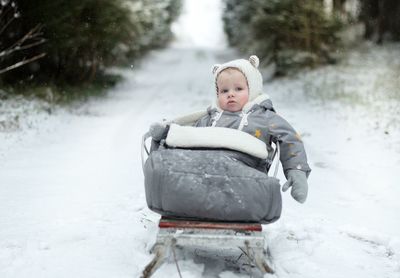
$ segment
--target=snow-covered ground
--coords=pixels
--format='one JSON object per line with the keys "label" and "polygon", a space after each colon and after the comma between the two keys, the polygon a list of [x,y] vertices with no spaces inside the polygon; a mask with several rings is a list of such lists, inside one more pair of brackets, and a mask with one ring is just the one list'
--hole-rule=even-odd
{"label": "snow-covered ground", "polygon": [[[152,257],[148,251],[155,239],[158,215],[148,210],[145,201],[140,155],[140,138],[152,122],[207,107],[213,95],[213,83],[210,71],[211,65],[236,58],[235,51],[211,46],[187,42],[182,35],[181,40],[168,49],[151,53],[143,62],[139,70],[121,71],[126,79],[104,99],[97,99],[72,109],[49,108],[46,104],[38,102],[30,103],[14,99],[1,102],[0,135],[0,277],[139,277],[142,269]],[[278,112],[291,122],[302,135],[313,171],[309,179],[310,190],[307,202],[302,205],[295,202],[288,193],[284,194],[284,207],[281,219],[277,222],[263,227],[276,273],[273,277],[400,277],[400,218],[396,215],[400,207],[400,182],[399,99],[399,94],[400,44],[381,47],[366,45],[349,53],[341,64],[266,83],[265,89],[271,97]],[[191,256],[178,261],[183,277],[204,277],[211,265],[196,263]],[[160,268],[153,277],[179,277],[175,264],[171,262]],[[235,273],[228,269],[220,269],[218,277],[248,277],[247,273]],[[210,1],[204,1],[204,6],[198,6],[197,12],[210,9]]]}

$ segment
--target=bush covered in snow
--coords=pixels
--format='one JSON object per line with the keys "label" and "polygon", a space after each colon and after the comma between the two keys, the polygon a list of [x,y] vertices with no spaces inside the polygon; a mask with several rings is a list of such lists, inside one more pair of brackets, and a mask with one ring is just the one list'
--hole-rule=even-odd
{"label": "bush covered in snow", "polygon": [[[44,0],[40,1],[18,0],[17,4],[21,11],[20,24],[13,26],[13,33],[23,33],[38,24],[43,26],[42,30],[46,43],[39,46],[40,51],[46,53],[46,57],[17,70],[10,71],[0,77],[3,82],[13,83],[17,81],[25,83],[30,82],[42,84],[86,84],[103,75],[105,67],[119,65],[129,62],[131,63],[149,49],[163,45],[171,38],[170,25],[179,12],[182,0],[68,0]],[[29,53],[22,51],[16,54],[18,59],[25,59]]]}
{"label": "bush covered in snow", "polygon": [[307,0],[303,1],[291,0],[253,0],[249,1],[231,0],[225,0],[225,9],[223,18],[228,39],[230,44],[249,54],[254,53],[260,56],[262,60],[276,65],[276,74],[285,74],[290,69],[327,63],[335,61],[334,53],[339,41],[337,33],[341,28],[342,24],[334,15],[329,15],[325,12],[321,0]]}

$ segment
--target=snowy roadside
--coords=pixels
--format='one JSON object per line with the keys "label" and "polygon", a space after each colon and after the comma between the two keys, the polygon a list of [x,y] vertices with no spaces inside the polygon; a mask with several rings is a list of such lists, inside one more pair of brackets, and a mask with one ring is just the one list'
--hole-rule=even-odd
{"label": "snowy roadside", "polygon": [[60,129],[64,128],[76,118],[83,116],[93,117],[97,115],[88,111],[89,103],[72,103],[68,106],[62,106],[37,98],[18,96],[11,96],[1,99],[0,106],[0,159],[5,160],[7,156],[19,149],[24,148],[24,145],[28,147],[40,138],[45,137],[50,137]]}
{"label": "snowy roadside", "polygon": [[48,102],[37,100],[29,100],[22,97],[14,97],[3,98],[0,103],[0,157],[4,159],[6,154],[19,145],[27,144],[28,141],[31,140],[40,133],[50,132],[58,125],[62,123],[60,113],[63,113],[58,109],[53,107]]}
{"label": "snowy roadside", "polygon": [[283,217],[280,221],[268,227],[270,233],[268,238],[279,277],[397,277],[400,273],[400,221],[396,214],[400,192],[398,185],[400,160],[400,64],[400,44],[393,44],[381,47],[366,44],[349,52],[347,58],[340,64],[302,73],[294,78],[285,78],[274,81],[266,85],[266,89],[272,97],[279,113],[283,114],[302,134],[313,170],[309,180],[310,186],[310,195],[307,206],[297,206],[286,194]]}
{"label": "snowy roadside", "polygon": [[306,104],[306,109],[315,109],[317,113],[324,113],[341,119],[341,122],[363,133],[364,138],[360,138],[368,141],[376,135],[384,142],[385,146],[399,153],[400,150],[400,43],[393,43],[380,46],[365,42],[346,53],[340,63],[336,65],[322,67],[318,69],[304,72],[292,77],[277,79],[266,85],[266,89],[275,101],[291,100],[295,104],[302,105]]}

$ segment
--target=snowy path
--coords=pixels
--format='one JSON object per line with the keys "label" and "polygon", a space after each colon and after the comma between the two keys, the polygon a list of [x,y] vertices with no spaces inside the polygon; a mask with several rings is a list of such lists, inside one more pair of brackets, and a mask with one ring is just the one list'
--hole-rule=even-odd
{"label": "snowy path", "polygon": [[[133,73],[125,73],[127,80],[107,99],[89,103],[82,114],[63,115],[63,124],[54,129],[53,133],[42,133],[29,143],[9,151],[0,162],[0,277],[138,277],[141,270],[151,257],[147,252],[155,236],[157,215],[146,209],[140,160],[140,139],[150,123],[163,117],[169,117],[208,106],[213,87],[210,75],[210,65],[231,58],[229,51],[221,52],[174,48],[152,53],[145,61],[141,69]],[[400,277],[400,220],[398,216],[400,189],[398,185],[400,158],[395,146],[381,144],[382,134],[370,133],[354,111],[342,111],[309,103],[289,95],[275,82],[266,86],[278,111],[292,123],[303,136],[313,172],[310,178],[310,196],[305,205],[296,204],[288,194],[284,194],[284,210],[281,220],[264,228],[278,277]],[[202,277],[204,265],[196,264],[189,259],[180,262],[183,277]],[[162,266],[155,277],[179,277],[173,263]],[[225,271],[219,277],[247,277],[246,275]]]}

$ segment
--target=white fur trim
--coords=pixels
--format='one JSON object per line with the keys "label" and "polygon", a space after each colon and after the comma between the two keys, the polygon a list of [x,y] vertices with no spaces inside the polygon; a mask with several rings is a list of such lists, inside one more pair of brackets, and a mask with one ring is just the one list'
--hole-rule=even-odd
{"label": "white fur trim", "polygon": [[198,127],[180,126],[172,123],[166,139],[166,144],[172,147],[191,148],[224,148],[239,151],[265,160],[268,156],[266,144],[262,141],[245,132],[234,129],[219,127]]}
{"label": "white fur trim", "polygon": [[201,110],[189,114],[183,115],[172,120],[172,122],[181,125],[191,125],[204,116],[207,115],[207,111],[205,110]]}

